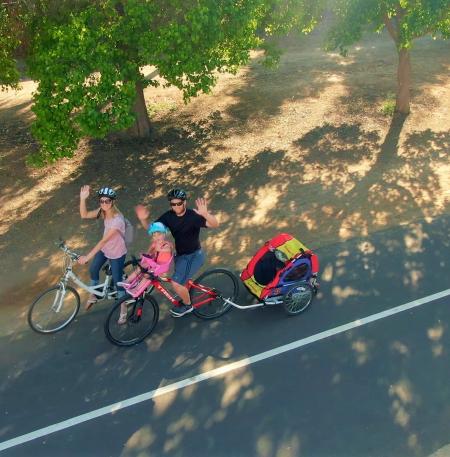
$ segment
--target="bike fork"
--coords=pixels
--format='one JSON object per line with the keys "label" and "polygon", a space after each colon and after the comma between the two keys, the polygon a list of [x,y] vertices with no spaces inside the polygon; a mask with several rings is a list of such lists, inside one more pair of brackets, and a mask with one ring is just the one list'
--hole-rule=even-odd
{"label": "bike fork", "polygon": [[64,296],[65,296],[66,290],[65,284],[62,282],[60,282],[59,287],[52,305],[52,309],[57,313],[61,310],[62,305]]}

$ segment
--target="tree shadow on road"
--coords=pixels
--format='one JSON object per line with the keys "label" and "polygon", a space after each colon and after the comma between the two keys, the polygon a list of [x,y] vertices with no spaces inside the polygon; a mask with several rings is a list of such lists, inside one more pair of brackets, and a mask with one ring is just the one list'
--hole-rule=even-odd
{"label": "tree shadow on road", "polygon": [[[131,408],[114,414],[114,420],[107,419],[100,433],[97,427],[87,427],[79,444],[81,453],[94,453],[99,435],[119,437],[122,456],[150,455],[196,456],[211,455],[275,455],[283,451],[289,456],[326,454],[332,451],[337,455],[427,455],[444,445],[441,431],[449,421],[445,407],[450,395],[446,380],[450,374],[446,355],[450,346],[447,310],[440,304],[431,302],[416,310],[358,328],[227,374],[159,397],[135,407],[136,421],[129,421]],[[2,372],[0,390],[3,398],[14,398],[14,420],[0,431],[2,441],[19,434],[17,419],[29,419],[30,403],[41,412],[32,423],[36,429],[193,376],[220,366],[321,332],[439,291],[447,282],[450,248],[449,217],[430,223],[422,222],[318,249],[321,266],[321,292],[308,312],[295,318],[288,318],[277,308],[230,312],[217,321],[201,321],[194,318],[175,320],[168,317],[164,304],[162,319],[154,335],[141,345],[128,349],[112,347],[102,334],[103,308],[82,316],[66,330],[53,336],[44,336],[23,332],[2,339],[2,345],[15,348],[2,354]],[[71,434],[45,440],[45,451],[49,453],[69,444]],[[316,428],[319,422],[328,430],[325,440],[321,428]],[[245,435],[245,441],[236,432],[235,423]],[[246,292],[242,290],[240,299],[247,300]],[[48,387],[52,397],[44,395]],[[38,455],[41,444],[35,442]],[[97,440],[87,438],[97,435]]]}

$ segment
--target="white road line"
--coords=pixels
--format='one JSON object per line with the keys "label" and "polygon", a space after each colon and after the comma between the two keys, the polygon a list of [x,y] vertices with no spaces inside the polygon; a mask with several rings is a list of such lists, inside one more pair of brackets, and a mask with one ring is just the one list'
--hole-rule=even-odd
{"label": "white road line", "polygon": [[354,321],[310,336],[273,349],[257,354],[223,366],[148,392],[98,409],[66,420],[34,431],[0,443],[0,451],[5,450],[85,422],[120,410],[160,396],[209,379],[221,376],[232,371],[287,352],[367,324],[428,303],[450,295],[450,289],[442,291],[410,302]]}

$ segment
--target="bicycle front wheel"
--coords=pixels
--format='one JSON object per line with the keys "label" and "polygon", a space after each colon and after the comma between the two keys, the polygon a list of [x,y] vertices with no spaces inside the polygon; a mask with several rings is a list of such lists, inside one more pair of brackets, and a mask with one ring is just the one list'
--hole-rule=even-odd
{"label": "bicycle front wheel", "polygon": [[28,323],[33,330],[39,333],[54,333],[64,328],[72,322],[78,313],[80,306],[80,298],[78,292],[73,288],[69,286],[63,287],[61,284],[48,289],[35,299],[28,312]]}
{"label": "bicycle front wheel", "polygon": [[[239,287],[237,278],[231,271],[224,269],[213,269],[203,272],[194,282],[190,290],[191,301],[194,306],[194,314],[203,319],[211,319],[219,317],[228,311],[232,305],[226,302],[225,298],[235,302],[239,292]],[[202,285],[206,290],[202,291]],[[195,307],[196,303],[201,306]],[[200,304],[204,301],[204,304]]]}
{"label": "bicycle front wheel", "polygon": [[[104,324],[105,335],[111,343],[120,346],[132,346],[142,341],[152,333],[159,319],[159,308],[158,304],[154,298],[150,296],[134,298],[126,295],[118,301],[111,310]],[[122,323],[120,323],[121,315],[121,310],[124,314]]]}

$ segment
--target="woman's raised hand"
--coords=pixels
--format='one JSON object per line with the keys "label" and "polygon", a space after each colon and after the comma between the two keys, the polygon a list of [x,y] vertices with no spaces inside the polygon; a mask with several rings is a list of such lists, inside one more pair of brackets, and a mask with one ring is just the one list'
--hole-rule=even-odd
{"label": "woman's raised hand", "polygon": [[80,194],[80,199],[82,199],[84,200],[88,198],[90,193],[90,187],[89,185],[85,185],[81,187]]}

